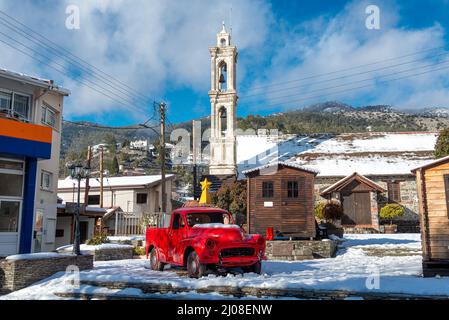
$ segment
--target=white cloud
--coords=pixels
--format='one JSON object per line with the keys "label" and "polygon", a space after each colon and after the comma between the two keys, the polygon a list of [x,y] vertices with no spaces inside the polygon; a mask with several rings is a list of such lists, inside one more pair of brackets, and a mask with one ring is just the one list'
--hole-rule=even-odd
{"label": "white cloud", "polygon": [[[188,1],[136,0],[104,0],[24,1],[2,0],[0,8],[90,63],[150,97],[163,97],[168,90],[187,88],[204,97],[209,89],[209,58],[208,47],[215,44],[215,36],[224,17],[228,21],[229,10],[232,5],[233,38],[240,52],[237,78],[241,89],[291,80],[373,62],[443,45],[445,31],[439,24],[423,29],[407,29],[399,27],[399,8],[390,1],[378,1],[381,11],[381,30],[369,30],[365,28],[365,7],[371,3],[366,1],[349,3],[336,16],[322,15],[293,27],[275,16],[268,1],[260,0],[230,1],[210,1],[192,0]],[[442,72],[438,74],[430,73],[421,77],[335,95],[331,93],[345,88],[330,89],[308,94],[308,92],[357,80],[364,80],[367,75],[319,84],[309,83],[327,78],[312,79],[302,82],[307,86],[289,91],[265,94],[263,103],[253,103],[245,95],[251,94],[241,90],[240,109],[249,108],[254,112],[276,102],[280,108],[290,108],[331,99],[338,99],[347,102],[385,103],[403,107],[422,107],[424,103],[444,106],[447,95],[444,85],[449,78]],[[72,91],[72,95],[66,102],[65,117],[122,112],[112,101],[73,80],[15,51],[0,43],[1,67],[54,79]],[[65,26],[65,7],[70,4],[78,5],[81,12],[81,30],[67,30]],[[296,100],[309,96],[320,96],[313,99],[284,104],[279,102]],[[274,100],[274,97],[298,93],[297,97]],[[390,74],[391,69],[376,73],[380,75]],[[0,31],[10,33],[4,26],[0,24]],[[118,93],[105,83],[103,87]],[[415,65],[420,66],[428,64],[430,60]],[[392,71],[399,71],[411,66],[405,66]],[[361,84],[375,84],[370,80]],[[210,109],[204,106],[205,114]],[[141,115],[134,112],[137,119]]]}
{"label": "white cloud", "polygon": [[[422,61],[357,76],[325,82],[323,80],[336,78],[340,76],[357,73],[422,58],[424,54],[387,62],[353,70],[300,81],[295,80],[315,75],[326,74],[332,72],[404,55],[444,45],[444,29],[438,24],[424,29],[406,29],[399,27],[399,8],[389,1],[380,2],[381,30],[368,30],[365,26],[365,7],[371,3],[367,1],[350,3],[339,13],[333,17],[321,16],[303,23],[291,32],[281,31],[278,35],[280,41],[273,58],[271,67],[265,70],[264,77],[253,84],[253,88],[270,85],[265,95],[249,97],[242,95],[241,104],[256,111],[265,108],[281,108],[288,109],[328,100],[341,100],[351,103],[361,102],[368,104],[380,103],[410,108],[424,107],[425,99],[413,99],[413,97],[432,97],[434,90],[440,98],[444,83],[448,80],[447,72],[441,71],[388,83],[379,83],[369,78],[392,75],[383,79],[390,79],[416,73],[414,72],[401,72],[415,67],[417,72],[428,70],[421,68],[434,62],[430,57]],[[262,93],[262,89],[250,91],[246,95]],[[449,106],[443,99],[438,99],[440,106]],[[341,91],[360,86],[368,86],[357,90]],[[294,81],[287,84],[276,86],[276,83]],[[273,91],[290,87],[290,90]],[[354,83],[347,86],[340,86],[348,83]]]}
{"label": "white cloud", "polygon": [[[11,0],[0,2],[0,8],[90,63],[139,91],[156,98],[163,96],[166,90],[176,88],[188,88],[205,95],[209,86],[209,75],[210,61],[208,47],[214,45],[216,33],[220,31],[222,19],[227,20],[231,6],[233,10],[232,22],[234,39],[240,50],[250,52],[256,48],[260,48],[268,34],[268,24],[271,19],[270,6],[260,0],[234,1],[177,1],[137,0],[133,1],[113,0],[94,1],[82,0],[49,1],[42,3],[31,1],[16,2]],[[6,68],[53,78],[74,92],[68,100],[66,115],[82,115],[110,110],[115,104],[98,94],[50,69],[38,64],[30,58],[22,56],[11,49],[0,44],[2,55],[1,65]],[[80,30],[69,30],[65,28],[65,7],[70,4],[74,4],[80,7],[81,21]],[[243,64],[239,74],[245,73]],[[102,84],[108,89],[114,91],[109,86]]]}

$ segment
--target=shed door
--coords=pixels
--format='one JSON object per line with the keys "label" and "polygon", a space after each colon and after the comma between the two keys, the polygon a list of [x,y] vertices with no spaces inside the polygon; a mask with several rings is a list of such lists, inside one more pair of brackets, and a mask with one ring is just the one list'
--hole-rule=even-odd
{"label": "shed door", "polygon": [[352,193],[347,195],[343,195],[343,203],[344,215],[342,221],[343,224],[348,225],[371,225],[372,223],[371,219],[370,204],[370,195],[367,191],[362,193]]}

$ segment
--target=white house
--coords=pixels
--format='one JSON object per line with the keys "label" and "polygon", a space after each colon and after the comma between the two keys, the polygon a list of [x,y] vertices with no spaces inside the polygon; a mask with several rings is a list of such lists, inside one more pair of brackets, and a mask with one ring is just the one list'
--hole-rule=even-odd
{"label": "white house", "polygon": [[[147,175],[145,176],[129,176],[104,178],[103,183],[103,208],[110,208],[119,207],[125,212],[140,215],[150,213],[159,212],[161,208],[162,197],[161,180],[161,175]],[[77,196],[77,182],[69,177],[58,182],[58,195],[63,201],[63,203],[76,202]],[[100,207],[100,179],[92,178],[88,181],[90,186],[87,205],[91,207]],[[166,200],[168,213],[172,210],[171,203],[171,193],[173,180],[175,176],[171,174],[166,175]],[[84,199],[85,187],[85,181],[81,182],[81,199]]]}

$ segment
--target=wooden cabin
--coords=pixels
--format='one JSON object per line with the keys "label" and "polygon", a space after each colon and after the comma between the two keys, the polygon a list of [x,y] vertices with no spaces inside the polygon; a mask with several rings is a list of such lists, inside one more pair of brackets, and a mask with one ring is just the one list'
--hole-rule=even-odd
{"label": "wooden cabin", "polygon": [[439,275],[444,276],[449,276],[449,156],[420,167],[411,171],[415,174],[419,200],[423,261],[423,275],[427,277]]}
{"label": "wooden cabin", "polygon": [[342,218],[342,225],[347,228],[363,228],[379,230],[379,219],[378,200],[379,194],[386,192],[380,185],[362,175],[355,172],[323,190],[320,195],[324,198],[329,200],[334,199],[340,201],[343,206],[344,214]]}
{"label": "wooden cabin", "polygon": [[305,238],[309,239],[316,236],[316,229],[314,213],[314,180],[317,172],[305,169],[293,163],[278,162],[242,172],[247,176],[247,224],[249,232],[266,235],[267,228],[273,228],[274,232],[283,236],[295,238]]}

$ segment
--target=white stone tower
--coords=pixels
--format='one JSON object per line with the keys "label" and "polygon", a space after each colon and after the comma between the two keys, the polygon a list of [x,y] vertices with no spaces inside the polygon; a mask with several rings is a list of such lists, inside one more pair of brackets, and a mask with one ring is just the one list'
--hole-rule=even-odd
{"label": "white stone tower", "polygon": [[236,160],[236,139],[234,130],[236,129],[236,110],[238,98],[236,88],[236,78],[237,48],[231,45],[231,36],[226,30],[224,22],[223,23],[222,31],[217,34],[217,46],[209,48],[211,56],[211,88],[209,94],[211,105],[211,115],[210,162],[209,173],[212,175],[234,175],[237,173]]}

